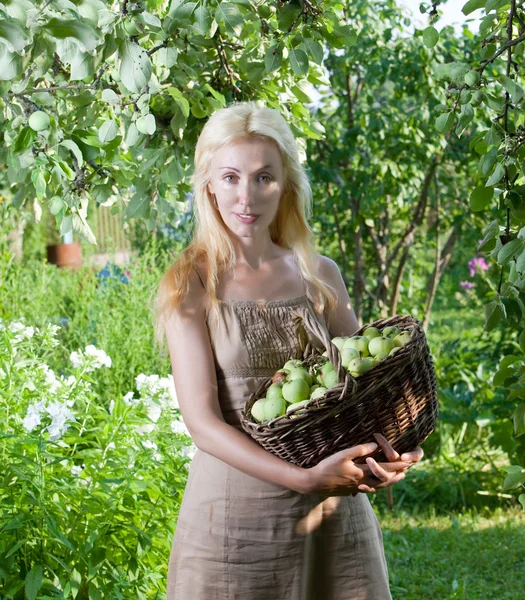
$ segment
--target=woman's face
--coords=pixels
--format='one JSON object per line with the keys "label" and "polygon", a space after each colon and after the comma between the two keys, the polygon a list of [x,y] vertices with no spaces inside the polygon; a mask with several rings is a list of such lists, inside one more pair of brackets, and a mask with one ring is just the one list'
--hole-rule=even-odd
{"label": "woman's face", "polygon": [[[219,211],[225,224],[235,233],[242,237],[249,237],[268,228],[276,215],[284,186],[284,167],[278,147],[274,142],[257,138],[246,138],[234,142],[220,149],[211,160],[209,190],[213,203],[213,194],[215,194]],[[252,215],[250,219],[243,219],[241,215]]]}

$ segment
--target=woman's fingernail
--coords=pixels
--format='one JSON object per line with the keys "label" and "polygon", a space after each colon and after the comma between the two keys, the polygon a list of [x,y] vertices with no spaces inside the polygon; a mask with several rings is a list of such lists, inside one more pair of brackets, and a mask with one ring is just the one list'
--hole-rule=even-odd
{"label": "woman's fingernail", "polygon": [[408,454],[404,454],[401,456],[401,460],[404,461],[409,461],[410,457]]}

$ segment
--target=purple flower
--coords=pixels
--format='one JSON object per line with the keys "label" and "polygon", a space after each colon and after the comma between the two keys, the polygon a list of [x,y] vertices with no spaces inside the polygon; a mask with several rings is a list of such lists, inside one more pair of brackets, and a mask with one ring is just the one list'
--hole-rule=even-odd
{"label": "purple flower", "polygon": [[486,271],[489,269],[489,265],[486,263],[485,258],[481,257],[473,257],[468,264],[471,278],[476,274],[476,268]]}
{"label": "purple flower", "polygon": [[472,288],[476,286],[476,283],[468,281],[460,281],[459,284],[463,289],[467,290]]}

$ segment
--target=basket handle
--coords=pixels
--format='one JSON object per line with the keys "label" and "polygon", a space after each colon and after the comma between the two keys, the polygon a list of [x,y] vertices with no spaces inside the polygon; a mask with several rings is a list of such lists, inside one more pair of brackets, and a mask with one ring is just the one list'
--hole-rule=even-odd
{"label": "basket handle", "polygon": [[347,376],[350,380],[350,383],[355,384],[355,380],[343,367],[341,361],[341,355],[338,348],[331,341],[328,331],[322,326],[318,320],[314,319],[309,310],[302,307],[296,309],[292,312],[294,325],[296,326],[297,335],[302,349],[304,350],[308,341],[308,337],[305,328],[316,336],[321,339],[328,353],[328,358],[334,366],[338,376],[338,381],[343,382]]}

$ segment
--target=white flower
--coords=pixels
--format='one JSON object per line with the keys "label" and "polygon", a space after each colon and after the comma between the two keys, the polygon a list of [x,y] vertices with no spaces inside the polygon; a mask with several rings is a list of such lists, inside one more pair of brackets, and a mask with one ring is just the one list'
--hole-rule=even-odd
{"label": "white flower", "polygon": [[81,351],[78,352],[74,351],[70,353],[70,361],[71,361],[74,368],[81,368],[83,364],[83,360],[82,356]]}
{"label": "white flower", "polygon": [[39,365],[39,367],[44,373],[45,378],[45,382],[48,387],[51,394],[55,393],[60,387],[60,382],[58,381],[54,372],[47,364],[44,363]]}
{"label": "white flower", "polygon": [[62,379],[62,384],[65,386],[70,387],[77,383],[77,380],[74,375],[71,375],[65,379]]}
{"label": "white flower", "polygon": [[28,431],[32,431],[36,427],[41,424],[41,418],[44,408],[46,400],[45,399],[40,401],[29,406],[26,416],[23,420],[23,424],[24,428]]}
{"label": "white flower", "polygon": [[8,330],[11,332],[16,334],[13,339],[13,342],[16,343],[22,342],[24,338],[28,339],[33,337],[35,332],[34,327],[27,327],[21,322],[13,322],[9,324]]}
{"label": "white flower", "polygon": [[184,422],[179,421],[174,419],[171,423],[171,428],[172,432],[177,434],[184,435],[191,437],[191,435]]}
{"label": "white flower", "polygon": [[115,402],[114,400],[111,400],[108,408],[110,415],[112,415],[114,410]]}
{"label": "white flower", "polygon": [[162,455],[159,453],[155,453],[153,457],[157,462],[162,462]]}
{"label": "white flower", "polygon": [[82,467],[78,465],[73,465],[71,468],[71,474],[75,476],[79,476],[82,471]]}
{"label": "white flower", "polygon": [[194,444],[192,444],[188,446],[184,446],[181,450],[182,454],[192,459],[195,455],[198,449],[197,448]]}
{"label": "white flower", "polygon": [[6,378],[6,374],[5,372],[1,367],[0,370],[0,379],[2,379]]}
{"label": "white flower", "polygon": [[138,426],[135,430],[136,433],[142,435],[146,433],[150,433],[154,430],[155,426],[154,424],[143,424],[145,425]]}
{"label": "white flower", "polygon": [[58,440],[66,432],[69,426],[68,421],[76,421],[74,414],[69,409],[65,403],[55,402],[51,402],[46,408],[47,413],[52,417],[52,423],[45,428],[49,434],[50,440]]}
{"label": "white flower", "polygon": [[156,423],[160,417],[162,410],[160,406],[156,404],[152,403],[148,406],[147,411],[147,412],[149,419],[155,423]]}
{"label": "white flower", "polygon": [[131,405],[135,402],[134,395],[133,391],[129,391],[131,392],[126,393],[124,397],[123,396],[123,401],[126,405],[130,406]]}
{"label": "white flower", "polygon": [[116,447],[114,442],[113,441],[108,444],[107,449],[109,449],[114,450]]}
{"label": "white flower", "polygon": [[74,368],[85,368],[86,372],[91,372],[103,366],[111,367],[112,363],[111,358],[102,350],[97,348],[93,345],[87,345],[83,354],[82,350],[74,351],[69,355]]}
{"label": "white flower", "polygon": [[149,449],[156,451],[158,450],[158,446],[153,442],[150,440],[145,440],[143,443],[144,448]]}

